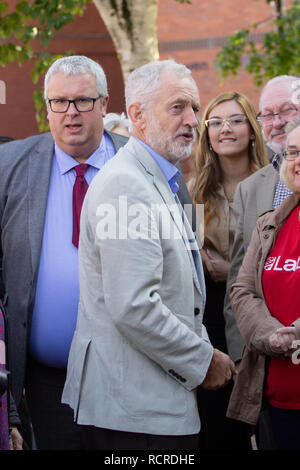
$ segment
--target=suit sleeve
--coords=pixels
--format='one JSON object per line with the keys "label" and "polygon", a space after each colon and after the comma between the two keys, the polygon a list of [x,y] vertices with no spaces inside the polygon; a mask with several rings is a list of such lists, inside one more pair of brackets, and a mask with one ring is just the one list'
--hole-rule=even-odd
{"label": "suit sleeve", "polygon": [[277,319],[270,314],[264,298],[259,293],[257,287],[258,266],[261,261],[261,249],[259,224],[258,224],[253,232],[250,244],[245,255],[242,265],[235,283],[231,287],[230,293],[233,311],[235,316],[238,327],[243,337],[248,349],[256,351],[261,354],[279,356],[271,351],[269,344],[269,336],[278,328],[283,326]]}

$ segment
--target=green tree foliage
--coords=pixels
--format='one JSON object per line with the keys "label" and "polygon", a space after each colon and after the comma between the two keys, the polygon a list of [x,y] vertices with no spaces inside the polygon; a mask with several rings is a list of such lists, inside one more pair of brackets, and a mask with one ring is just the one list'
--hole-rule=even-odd
{"label": "green tree foliage", "polygon": [[[0,66],[6,67],[11,61],[16,61],[21,65],[28,60],[33,60],[34,64],[31,72],[31,76],[34,83],[38,83],[40,76],[44,74],[54,60],[62,56],[60,55],[51,55],[47,50],[53,34],[74,20],[77,15],[82,16],[88,3],[94,0],[33,0],[27,1],[21,0],[17,0],[14,9],[5,1],[0,0]],[[48,124],[45,118],[45,107],[42,90],[36,89],[34,92],[34,100],[36,111],[36,118],[40,132],[48,130]],[[133,7],[134,9],[134,3],[122,0],[122,5],[124,12]],[[181,4],[190,4],[191,0],[175,0]],[[69,54],[76,53],[76,51],[62,51],[64,55]],[[116,0],[111,0],[112,6],[116,6]],[[40,47],[35,47],[37,43]],[[153,0],[155,4],[157,0]]]}
{"label": "green tree foliage", "polygon": [[[26,60],[28,60],[45,56],[46,52],[42,52],[38,53],[34,51],[33,42],[38,40],[45,51],[46,51],[54,31],[58,31],[67,24],[73,21],[76,15],[82,15],[89,0],[34,0],[29,2],[22,0],[17,0],[16,5],[13,11],[9,11],[9,6],[7,2],[0,0],[0,64],[4,66],[16,59],[20,65]],[[38,75],[42,68],[42,63],[37,62],[36,73]],[[37,78],[34,74],[33,79]]]}
{"label": "green tree foliage", "polygon": [[298,0],[293,2],[292,6],[283,13],[281,10],[281,2],[276,2],[277,9],[277,13],[274,18],[274,29],[270,32],[266,33],[261,43],[251,40],[251,33],[257,32],[257,26],[244,30],[240,30],[230,36],[221,51],[217,54],[216,67],[222,79],[226,78],[230,74],[236,76],[242,65],[242,58],[247,60],[246,71],[252,75],[255,83],[260,86],[264,79],[269,79],[275,76],[283,74],[300,74],[300,1]]}
{"label": "green tree foliage", "polygon": [[[48,46],[53,34],[60,29],[74,20],[76,16],[84,13],[86,5],[90,0],[33,0],[28,2],[23,0],[17,0],[15,8],[11,11],[7,2],[0,0],[0,65],[4,67],[11,62],[16,61],[21,65],[28,60],[33,60],[34,64],[31,72],[31,76],[34,83],[38,82],[39,78],[47,69],[53,60],[58,59],[59,55],[51,55],[47,50]],[[45,119],[45,110],[43,96],[43,91],[36,89],[34,93],[34,101],[36,109],[36,117],[40,132],[49,129]],[[39,52],[34,46],[36,42],[40,42]],[[71,54],[72,50],[67,52]]]}

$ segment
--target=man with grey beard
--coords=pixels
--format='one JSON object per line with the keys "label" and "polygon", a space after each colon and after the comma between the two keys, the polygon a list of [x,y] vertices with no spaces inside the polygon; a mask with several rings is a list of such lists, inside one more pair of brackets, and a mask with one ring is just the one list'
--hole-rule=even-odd
{"label": "man with grey beard", "polygon": [[81,293],[77,325],[70,352],[67,377],[62,400],[74,410],[74,418],[81,427],[87,449],[100,450],[197,450],[200,425],[196,396],[197,386],[213,389],[226,385],[236,371],[233,363],[228,356],[212,347],[202,322],[205,300],[205,287],[201,259],[194,235],[177,199],[179,172],[175,164],[191,152],[200,104],[198,90],[189,70],[184,65],[168,60],[144,65],[130,74],[125,90],[127,114],[131,122],[132,136],[124,147],[98,174],[89,187],[82,210],[79,249],[79,276]]}
{"label": "man with grey beard", "polygon": [[229,355],[235,363],[240,362],[244,346],[244,342],[237,327],[231,307],[230,298],[230,288],[235,281],[251,238],[258,217],[265,212],[280,205],[283,200],[292,193],[280,179],[279,174],[281,159],[281,153],[284,149],[286,140],[285,125],[291,120],[299,116],[299,106],[294,98],[297,94],[296,85],[300,82],[298,77],[283,75],[274,78],[268,82],[261,92],[259,107],[259,114],[257,118],[261,124],[267,145],[274,153],[271,163],[241,182],[237,188],[234,200],[234,206],[239,216],[231,258],[231,262],[227,282],[227,290],[224,304],[225,330]]}

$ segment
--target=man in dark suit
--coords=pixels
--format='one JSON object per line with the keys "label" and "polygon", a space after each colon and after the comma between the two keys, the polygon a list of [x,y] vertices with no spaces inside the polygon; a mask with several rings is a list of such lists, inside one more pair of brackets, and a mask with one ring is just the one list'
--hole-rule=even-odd
{"label": "man in dark suit", "polygon": [[38,449],[76,449],[81,448],[73,418],[60,401],[69,349],[76,321],[79,292],[77,274],[77,234],[73,228],[73,188],[76,178],[76,168],[82,163],[88,164],[85,175],[81,177],[82,186],[89,184],[93,177],[127,140],[121,136],[103,131],[103,118],[106,113],[108,98],[106,79],[101,65],[85,57],[73,56],[57,60],[50,68],[45,77],[45,96],[51,132],[1,145],[0,217],[1,221],[1,282],[4,293],[3,301],[7,312],[9,333],[8,356],[12,380],[12,390],[16,405],[20,404],[24,386]]}
{"label": "man in dark suit", "polygon": [[[81,55],[58,59],[46,73],[44,90],[51,132],[2,145],[0,152],[0,210],[1,232],[0,263],[0,286],[3,290],[3,301],[8,315],[9,345],[9,365],[12,381],[12,391],[16,404],[20,405],[24,386],[38,449],[82,449],[79,432],[70,409],[61,403],[61,396],[66,374],[68,354],[76,323],[79,294],[77,263],[78,231],[78,218],[85,189],[100,169],[127,141],[125,137],[104,131],[103,123],[108,101],[106,78],[101,65]],[[180,192],[185,198],[184,203],[189,202],[187,190],[184,184]]]}

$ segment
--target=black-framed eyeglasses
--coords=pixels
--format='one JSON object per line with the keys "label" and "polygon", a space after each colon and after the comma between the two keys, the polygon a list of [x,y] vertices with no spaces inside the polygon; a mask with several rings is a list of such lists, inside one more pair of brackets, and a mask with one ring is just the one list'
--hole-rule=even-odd
{"label": "black-framed eyeglasses", "polygon": [[292,149],[288,149],[282,153],[282,156],[288,161],[292,161],[296,160],[299,156],[300,154],[300,150]]}
{"label": "black-framed eyeglasses", "polygon": [[93,110],[95,102],[99,99],[101,99],[101,95],[96,98],[92,98],[88,97],[84,98],[79,98],[72,100],[57,98],[52,99],[48,99],[48,101],[51,111],[55,113],[63,113],[67,112],[71,103],[73,103],[75,107],[78,112],[89,112]]}
{"label": "black-framed eyeglasses", "polygon": [[243,125],[248,120],[247,116],[240,114],[242,115],[238,115],[230,117],[226,119],[216,118],[212,118],[204,121],[205,124],[207,128],[216,129],[221,129],[224,123],[227,122],[230,126],[231,127],[235,127],[241,125]]}
{"label": "black-framed eyeglasses", "polygon": [[296,107],[290,107],[280,111],[277,113],[270,113],[262,115],[259,114],[256,119],[263,124],[268,126],[273,125],[273,123],[275,116],[278,116],[281,120],[285,120],[290,117],[296,112],[298,111]]}

